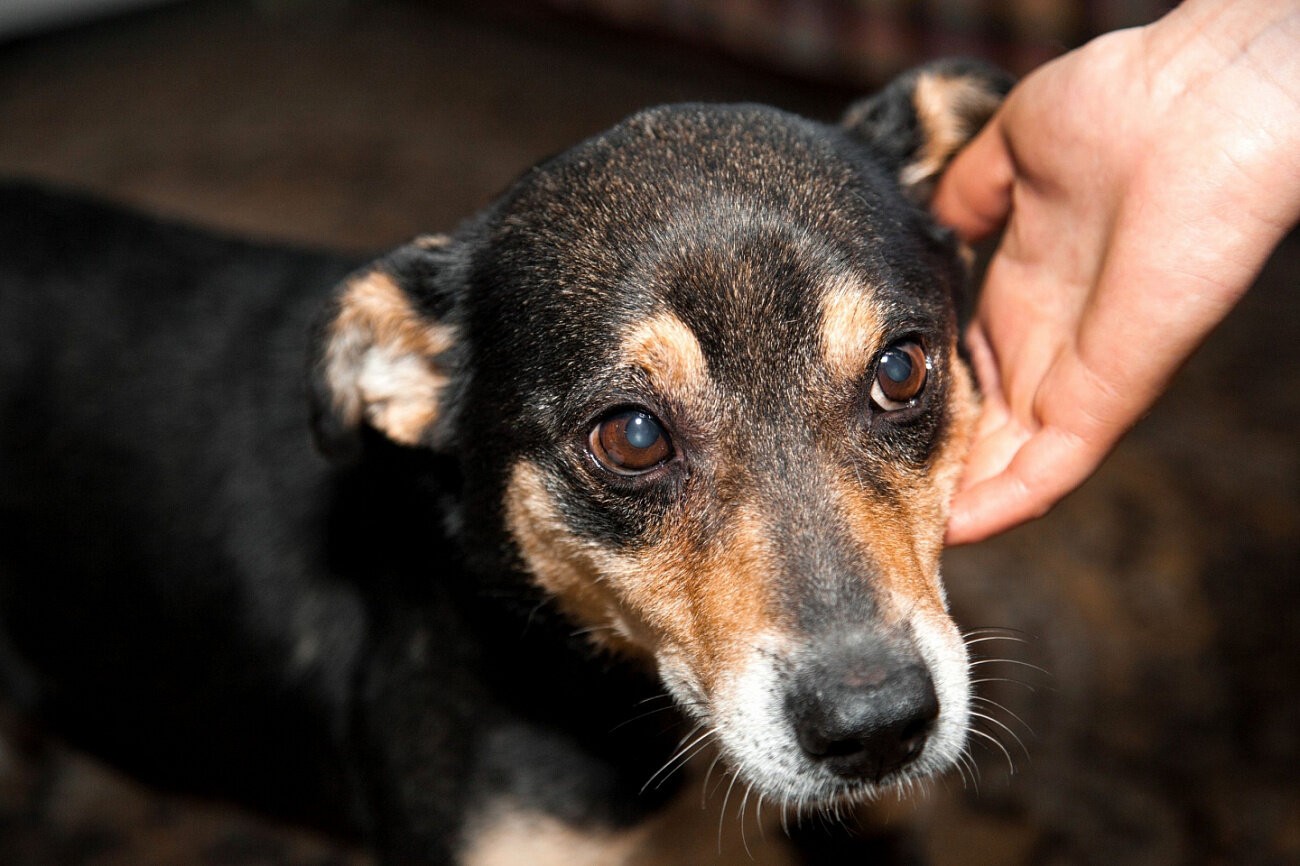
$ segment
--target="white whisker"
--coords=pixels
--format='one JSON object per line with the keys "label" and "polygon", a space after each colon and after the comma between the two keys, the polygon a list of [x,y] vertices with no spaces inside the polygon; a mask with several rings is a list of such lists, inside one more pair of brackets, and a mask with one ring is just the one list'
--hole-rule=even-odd
{"label": "white whisker", "polygon": [[989,641],[1009,641],[1024,644],[1029,643],[1024,639],[1016,636],[1002,635],[988,635],[965,640],[965,645],[968,647],[981,643]]}
{"label": "white whisker", "polygon": [[706,808],[708,799],[712,792],[709,791],[708,784],[712,774],[722,758],[722,752],[719,750],[710,764],[705,774],[701,790],[701,794],[700,809]]}
{"label": "white whisker", "polygon": [[1015,659],[999,658],[989,658],[987,659],[979,659],[968,663],[971,668],[989,664],[1009,664],[1022,666],[1032,669],[1051,678],[1050,672],[1043,668],[1031,663]]}
{"label": "white whisker", "polygon": [[700,730],[704,726],[700,724],[691,730],[679,743],[679,748],[644,784],[640,790],[643,794],[657,778],[661,781],[655,786],[658,787],[679,768],[687,763],[698,747],[702,748],[707,741],[717,733],[714,729],[709,729],[686,745],[680,745]]}
{"label": "white whisker", "polygon": [[738,815],[740,822],[740,826],[742,845],[747,856],[752,860],[753,856],[748,845],[745,827],[745,823],[747,803],[753,788],[753,782],[748,782],[738,810]]}
{"label": "white whisker", "polygon": [[980,702],[1007,714],[1022,725],[1029,735],[1036,736],[1032,728],[1024,719],[1001,703],[997,701],[987,697],[979,695],[974,695],[970,700]]}
{"label": "white whisker", "polygon": [[972,727],[969,733],[979,736],[992,743],[1003,753],[1008,763],[1010,771],[1013,776],[1016,772],[1014,762],[1009,752],[1000,740],[988,733],[981,731],[976,728]]}
{"label": "white whisker", "polygon": [[990,677],[970,680],[972,686],[989,683],[1005,683],[1017,685],[1025,688],[1034,694],[1038,691],[1030,684],[1013,678],[999,677]]}
{"label": "white whisker", "polygon": [[720,856],[722,852],[722,838],[724,823],[726,816],[726,808],[733,789],[739,777],[738,773],[732,769],[732,780],[727,789],[719,815],[719,822],[717,838],[717,851]]}
{"label": "white whisker", "polygon": [[972,711],[971,715],[985,720],[996,725],[1005,731],[1017,742],[1027,759],[1031,758],[1028,750],[1019,737],[1012,729],[1000,721],[986,714],[974,711]]}

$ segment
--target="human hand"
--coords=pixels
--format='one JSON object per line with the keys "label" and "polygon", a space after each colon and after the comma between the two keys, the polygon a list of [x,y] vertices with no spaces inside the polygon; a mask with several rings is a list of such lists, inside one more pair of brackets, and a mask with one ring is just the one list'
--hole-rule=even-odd
{"label": "human hand", "polygon": [[932,204],[935,215],[967,240],[980,239],[1006,222],[1006,232],[992,260],[967,339],[985,402],[959,490],[953,501],[947,541],[957,544],[981,540],[1044,513],[1091,474],[1122,436],[1161,394],[1173,374],[1247,289],[1275,246],[1300,217],[1300,2],[1190,0],[1151,26],[1108,34],[1034,72],[1013,90],[999,112],[944,173]]}

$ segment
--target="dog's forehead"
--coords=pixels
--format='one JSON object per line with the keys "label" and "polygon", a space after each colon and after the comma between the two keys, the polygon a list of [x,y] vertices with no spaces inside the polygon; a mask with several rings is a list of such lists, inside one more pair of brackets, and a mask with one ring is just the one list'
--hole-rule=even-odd
{"label": "dog's forehead", "polygon": [[[542,369],[559,363],[569,372],[596,373],[627,354],[627,343],[646,323],[672,317],[674,334],[687,333],[715,379],[743,382],[749,397],[760,397],[752,387],[765,381],[774,394],[800,380],[800,367],[824,363],[831,307],[859,332],[866,321],[905,308],[922,317],[942,317],[950,287],[934,279],[935,251],[923,220],[870,148],[842,130],[766,107],[686,105],[650,109],[533,170],[500,205],[492,224],[484,323]],[[668,339],[664,345],[682,347],[685,341]]]}
{"label": "dog's forehead", "polygon": [[[610,263],[627,264],[619,252],[637,252],[665,242],[664,228],[700,221],[702,228],[725,229],[728,215],[766,214],[848,243],[866,226],[879,222],[886,231],[902,192],[871,147],[845,130],[765,106],[685,104],[647,109],[534,169],[518,187],[505,223],[535,240],[573,242],[575,257],[582,261],[584,252],[612,254]],[[617,249],[600,249],[607,242]],[[713,224],[701,218],[713,215]]]}
{"label": "dog's forehead", "polygon": [[[673,239],[662,245],[630,279],[639,287],[646,287],[655,306],[650,320],[675,324],[680,336],[667,344],[682,346],[688,333],[715,382],[732,390],[742,389],[752,397],[773,397],[804,377],[806,365],[816,364],[823,339],[824,301],[832,286],[843,286],[870,304],[868,278],[853,269],[844,253],[826,240],[777,214],[732,206],[720,218],[701,213],[675,229]],[[641,315],[619,324],[623,333],[641,334]]]}
{"label": "dog's forehead", "polygon": [[537,214],[537,204],[545,200],[548,221],[560,215],[553,209],[559,204],[575,222],[598,221],[621,217],[661,218],[676,204],[727,196],[771,202],[796,210],[817,204],[821,210],[850,184],[858,163],[855,141],[842,130],[763,105],[681,104],[646,109],[535,168],[520,184],[522,209]]}

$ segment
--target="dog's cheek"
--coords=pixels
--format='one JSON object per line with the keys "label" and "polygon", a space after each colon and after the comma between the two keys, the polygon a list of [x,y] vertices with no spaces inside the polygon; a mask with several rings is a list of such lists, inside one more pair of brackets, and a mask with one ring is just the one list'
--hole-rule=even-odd
{"label": "dog's cheek", "polygon": [[913,610],[922,609],[943,612],[946,603],[939,575],[939,558],[942,551],[944,500],[933,488],[931,478],[895,471],[883,479],[884,495],[875,489],[865,488],[850,477],[837,479],[833,484],[850,535],[865,560],[877,564],[871,573],[869,593],[879,606],[879,616],[885,625],[897,624]]}
{"label": "dog's cheek", "polygon": [[970,368],[955,349],[950,350],[947,365],[949,379],[946,433],[945,441],[935,452],[929,472],[929,489],[926,499],[926,510],[922,516],[925,523],[917,532],[922,558],[937,563],[942,550],[951,501],[959,485],[979,414],[979,400]]}
{"label": "dog's cheek", "polygon": [[937,488],[944,490],[950,498],[959,480],[963,462],[970,447],[980,407],[980,401],[971,370],[956,347],[950,351],[947,365],[950,380],[949,391],[949,439],[935,463],[933,473]]}
{"label": "dog's cheek", "polygon": [[522,563],[536,585],[556,601],[562,611],[580,627],[587,629],[590,640],[596,645],[648,659],[665,640],[678,639],[690,629],[686,596],[677,586],[682,569],[653,544],[632,553],[613,550],[608,541],[579,533],[566,519],[548,482],[551,477],[546,469],[525,459],[513,466],[506,487],[505,506],[506,527],[516,545]]}
{"label": "dog's cheek", "polygon": [[707,547],[693,548],[682,545],[671,556],[678,571],[676,583],[685,593],[690,618],[677,649],[685,666],[691,670],[701,694],[710,694],[746,660],[758,635],[783,629],[775,582],[778,571],[774,551],[760,510],[754,505],[741,505],[728,518],[719,538]]}
{"label": "dog's cheek", "polygon": [[747,651],[750,636],[775,628],[771,595],[772,556],[759,514],[740,509],[720,536],[703,545],[675,516],[664,520],[654,539],[632,551],[614,551],[602,542],[580,535],[563,519],[545,469],[524,459],[512,469],[506,495],[506,525],[532,578],[579,625],[588,629],[591,640],[598,645],[656,661],[666,680],[681,687],[680,699],[701,700]]}
{"label": "dog's cheek", "polygon": [[547,486],[545,469],[522,459],[511,471],[505,491],[505,518],[507,530],[514,542],[523,565],[537,585],[559,604],[564,613],[581,625],[590,629],[593,642],[640,653],[628,629],[619,627],[616,597],[601,576],[607,564],[600,549],[574,533],[562,517]]}
{"label": "dog's cheek", "polygon": [[883,467],[885,489],[889,491],[889,502],[883,502],[854,484],[846,484],[842,495],[849,501],[857,538],[870,550],[891,584],[885,590],[906,601],[908,607],[937,605],[941,613],[945,600],[939,573],[950,502],[960,480],[978,409],[970,372],[954,350],[950,350],[945,366],[948,379],[938,442],[931,447],[928,461],[920,467]]}

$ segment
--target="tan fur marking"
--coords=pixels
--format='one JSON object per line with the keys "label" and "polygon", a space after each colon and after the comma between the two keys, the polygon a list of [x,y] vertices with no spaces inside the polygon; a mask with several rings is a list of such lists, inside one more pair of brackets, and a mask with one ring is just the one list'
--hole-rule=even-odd
{"label": "tan fur marking", "polygon": [[958,150],[963,146],[976,130],[970,128],[970,118],[983,118],[992,114],[1001,98],[983,86],[979,80],[969,77],[923,74],[918,77],[912,97],[924,140],[915,160],[903,168],[899,179],[905,188],[917,187],[935,180]]}
{"label": "tan fur marking", "polygon": [[637,827],[627,831],[600,830],[579,830],[548,816],[509,808],[499,808],[491,820],[473,836],[460,861],[466,866],[594,866],[620,866],[631,863],[635,853],[644,843],[649,827]]}
{"label": "tan fur marking", "polygon": [[413,239],[412,244],[422,249],[429,250],[445,248],[451,243],[451,237],[444,234],[422,234]]}
{"label": "tan fur marking", "polygon": [[[897,505],[879,500],[850,476],[837,479],[832,485],[852,536],[862,548],[869,552],[878,569],[873,584],[878,599],[884,601],[900,597],[910,599],[910,607],[927,607],[937,599],[937,586],[933,580],[935,572],[920,558],[915,532],[919,526],[933,531],[916,512],[929,510],[924,504],[916,503],[912,497],[929,493],[924,479],[906,479],[898,472],[888,480],[897,489],[904,490]],[[894,624],[900,611],[892,611],[886,604],[880,617],[885,624]]]}
{"label": "tan fur marking", "polygon": [[777,570],[762,513],[754,506],[741,506],[730,522],[725,539],[706,553],[694,573],[685,576],[693,615],[692,641],[687,648],[695,654],[694,671],[704,689],[710,691],[750,654],[755,636],[779,629],[774,617],[775,606],[770,599]]}
{"label": "tan fur marking", "polygon": [[440,394],[448,382],[447,374],[436,366],[436,357],[454,345],[454,328],[421,317],[389,275],[376,271],[354,278],[345,289],[336,318],[331,325],[325,372],[337,410],[347,425],[357,426],[363,418],[399,444],[417,445],[437,418]]}
{"label": "tan fur marking", "polygon": [[707,364],[697,339],[691,329],[676,316],[670,313],[661,313],[640,324],[625,337],[622,344],[622,355],[626,363],[644,371],[652,387],[661,394],[687,399],[702,394],[709,384]]}
{"label": "tan fur marking", "polygon": [[550,594],[571,618],[591,629],[591,639],[598,645],[640,657],[670,655],[685,662],[695,686],[707,692],[730,665],[749,651],[749,638],[770,629],[770,556],[759,513],[743,509],[716,544],[699,551],[685,540],[683,529],[671,520],[661,528],[660,538],[646,549],[627,555],[577,537],[565,524],[546,485],[544,471],[525,460],[515,465],[506,495],[506,522],[536,583]]}
{"label": "tan fur marking", "polygon": [[827,369],[839,379],[853,380],[862,375],[872,358],[872,351],[884,340],[880,312],[865,290],[847,281],[840,281],[832,285],[823,297],[821,308],[822,342]]}
{"label": "tan fur marking", "polygon": [[712,796],[702,808],[699,793],[702,775],[715,753],[707,750],[692,761],[692,777],[668,807],[640,825],[625,830],[579,829],[545,815],[526,811],[500,802],[472,833],[461,862],[466,866],[677,866],[708,863],[712,866],[791,866],[795,861],[774,808],[760,814],[757,803],[749,803],[744,815],[746,838],[742,835],[734,799],[725,815],[721,812],[724,797]]}
{"label": "tan fur marking", "polygon": [[614,587],[605,579],[606,570],[618,568],[612,554],[576,536],[564,522],[547,487],[543,471],[528,461],[520,461],[512,472],[505,496],[506,522],[536,583],[554,598],[572,619],[593,629],[591,637],[595,644],[641,656],[655,644],[651,635],[637,633],[632,624],[623,621]]}

